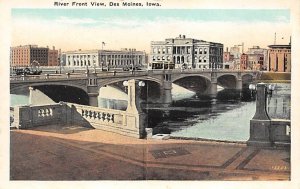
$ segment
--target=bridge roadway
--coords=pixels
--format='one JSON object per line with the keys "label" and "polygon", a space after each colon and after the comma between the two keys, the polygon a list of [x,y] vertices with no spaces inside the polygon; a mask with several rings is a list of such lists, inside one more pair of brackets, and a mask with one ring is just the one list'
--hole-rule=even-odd
{"label": "bridge roadway", "polygon": [[85,73],[48,74],[24,76],[10,76],[10,91],[12,94],[16,94],[21,90],[28,90],[29,87],[33,88],[41,86],[67,86],[79,89],[85,92],[88,97],[89,105],[98,106],[97,98],[99,94],[99,89],[104,86],[131,79],[142,80],[155,83],[159,85],[160,95],[162,98],[162,102],[167,104],[172,101],[171,95],[172,83],[179,83],[179,85],[186,85],[188,87],[195,84],[195,78],[200,78],[196,80],[199,84],[195,88],[199,91],[209,95],[216,95],[217,91],[217,85],[220,85],[226,88],[242,89],[242,84],[251,82],[256,79],[257,75],[261,72],[255,71],[222,70],[201,70],[189,69],[183,70],[176,69],[172,70],[142,70],[122,72],[118,71],[103,72],[97,73],[93,71],[88,71]]}

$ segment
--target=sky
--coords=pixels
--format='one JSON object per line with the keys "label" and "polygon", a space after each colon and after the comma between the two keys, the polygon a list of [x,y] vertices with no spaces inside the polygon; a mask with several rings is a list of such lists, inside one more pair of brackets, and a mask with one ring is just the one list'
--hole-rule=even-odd
{"label": "sky", "polygon": [[11,46],[34,44],[41,46],[55,47],[63,51],[83,49],[102,49],[101,43],[105,41],[104,49],[136,48],[138,50],[150,51],[150,45],[151,41],[162,41],[167,38],[174,38],[181,34],[187,37],[209,41],[223,43],[225,48],[244,43],[246,49],[253,46],[260,46],[264,48],[274,43],[275,31],[277,35],[276,44],[288,44],[290,39],[291,34],[290,13],[289,9],[43,9],[15,8],[11,10]]}

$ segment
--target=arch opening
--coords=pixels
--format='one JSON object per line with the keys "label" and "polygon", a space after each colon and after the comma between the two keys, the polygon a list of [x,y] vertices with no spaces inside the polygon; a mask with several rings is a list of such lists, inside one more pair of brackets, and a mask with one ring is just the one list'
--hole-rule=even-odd
{"label": "arch opening", "polygon": [[209,90],[211,83],[207,78],[199,76],[188,76],[186,77],[185,77],[178,79],[173,82],[174,83],[184,88],[194,92],[198,94],[205,94]]}

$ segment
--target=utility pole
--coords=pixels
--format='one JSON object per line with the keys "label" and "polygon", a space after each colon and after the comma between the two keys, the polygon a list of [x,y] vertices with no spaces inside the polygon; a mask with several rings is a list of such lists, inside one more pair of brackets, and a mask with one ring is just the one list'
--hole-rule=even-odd
{"label": "utility pole", "polygon": [[103,50],[104,45],[105,47],[105,42],[102,41],[102,47],[100,55],[101,57],[101,69],[103,73],[103,54],[102,56]]}

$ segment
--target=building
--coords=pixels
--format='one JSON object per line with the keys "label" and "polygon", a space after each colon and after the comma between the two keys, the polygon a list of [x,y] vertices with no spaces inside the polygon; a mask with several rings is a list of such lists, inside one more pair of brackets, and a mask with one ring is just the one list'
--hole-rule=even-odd
{"label": "building", "polygon": [[262,54],[248,54],[248,58],[247,69],[254,70],[263,70],[264,68],[264,55]]}
{"label": "building", "polygon": [[269,61],[268,66],[268,71],[285,72],[291,72],[291,46],[290,44],[288,45],[269,45],[268,54]]}
{"label": "building", "polygon": [[139,68],[143,67],[146,63],[146,53],[142,51],[136,51],[136,49],[125,49],[118,50],[82,50],[65,52],[62,54],[65,58],[66,66],[73,67],[98,67],[107,69],[116,68],[128,69],[131,68]]}
{"label": "building", "polygon": [[234,59],[234,55],[229,52],[228,49],[229,48],[226,48],[226,52],[223,52],[223,63],[230,62],[232,62]]}
{"label": "building", "polygon": [[[258,60],[260,65],[260,70],[267,70],[268,56],[268,50],[263,48],[261,48],[258,46],[253,46],[253,47],[248,49],[247,53],[248,55],[252,55],[254,59],[256,54],[257,55],[257,59],[260,59]],[[261,60],[261,56],[263,55],[263,60]]]}
{"label": "building", "polygon": [[244,53],[242,55],[241,53],[240,60],[240,70],[245,70],[249,69],[248,60],[248,55]]}
{"label": "building", "polygon": [[51,51],[48,47],[39,47],[36,45],[24,45],[26,46],[21,46],[11,47],[10,50],[10,65],[13,67],[28,67],[32,65],[34,63],[38,63],[39,66],[49,66],[54,65],[52,66],[58,65],[58,52],[59,51],[55,50],[55,46]]}
{"label": "building", "polygon": [[54,45],[53,48],[48,50],[48,66],[59,66],[59,53],[57,49],[56,51]]}
{"label": "building", "polygon": [[26,45],[24,46],[11,47],[10,50],[10,65],[13,67],[27,67],[31,65],[34,61],[39,63],[40,66],[47,66],[48,64],[48,50],[50,49],[43,47],[39,47],[36,45]]}
{"label": "building", "polygon": [[210,42],[205,41],[191,38],[188,38],[184,35],[179,35],[179,37],[165,39],[165,41],[151,41],[150,63],[148,65],[148,69],[156,69],[189,68],[204,69],[221,67],[223,60],[223,44]]}

